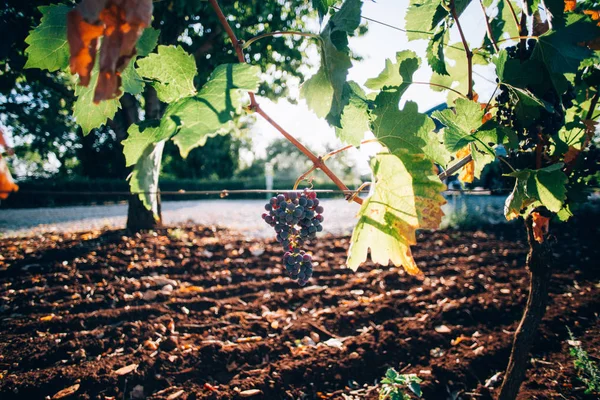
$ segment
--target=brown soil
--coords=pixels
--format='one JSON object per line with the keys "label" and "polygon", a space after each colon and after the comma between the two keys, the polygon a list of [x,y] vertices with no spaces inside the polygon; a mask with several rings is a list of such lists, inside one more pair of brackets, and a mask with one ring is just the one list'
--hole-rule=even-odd
{"label": "brown soil", "polygon": [[[528,276],[524,266],[526,252],[520,225],[483,231],[469,232],[444,231],[421,234],[414,254],[426,277],[410,277],[397,268],[366,265],[355,274],[343,267],[349,238],[325,237],[311,248],[318,263],[311,286],[303,288],[281,276],[281,251],[275,242],[245,241],[226,231],[212,228],[185,227],[129,236],[123,231],[105,231],[0,240],[0,396],[1,400],[57,398],[102,399],[156,398],[205,399],[249,398],[253,399],[378,398],[377,383],[390,365],[407,373],[417,373],[423,380],[424,399],[491,399],[497,392],[498,383],[491,389],[484,387],[486,381],[506,366],[512,338],[526,300]],[[584,228],[556,233],[556,270],[551,287],[551,302],[531,358],[530,370],[519,399],[593,399],[595,395],[585,395],[568,352],[568,326],[594,358],[600,356],[600,328],[597,314],[600,307],[598,221]]]}

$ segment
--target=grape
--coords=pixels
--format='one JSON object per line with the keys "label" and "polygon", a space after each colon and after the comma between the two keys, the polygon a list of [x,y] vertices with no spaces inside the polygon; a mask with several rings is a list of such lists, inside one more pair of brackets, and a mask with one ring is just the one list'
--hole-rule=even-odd
{"label": "grape", "polygon": [[322,221],[324,208],[320,204],[315,192],[306,189],[301,192],[290,192],[270,198],[264,209],[268,212],[262,214],[262,218],[269,225],[273,227],[276,234],[276,241],[281,244],[285,251],[283,258],[286,274],[292,279],[297,280],[302,287],[309,281],[313,274],[312,257],[299,248],[308,240],[315,238],[317,232],[323,231]]}

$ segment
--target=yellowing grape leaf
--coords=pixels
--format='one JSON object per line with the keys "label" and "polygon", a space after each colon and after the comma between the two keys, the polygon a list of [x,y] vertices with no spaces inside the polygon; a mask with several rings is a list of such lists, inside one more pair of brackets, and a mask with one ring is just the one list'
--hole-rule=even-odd
{"label": "yellowing grape leaf", "polygon": [[[475,164],[472,160],[466,164],[462,169],[459,176],[459,180],[466,183],[472,183],[474,179],[475,175]],[[471,154],[471,150],[470,146],[468,146],[463,148],[456,153],[456,158],[460,160],[461,159]]]}
{"label": "yellowing grape leaf", "polygon": [[381,153],[372,160],[372,168],[376,179],[373,194],[365,200],[358,214],[359,220],[353,232],[348,253],[347,266],[355,271],[364,262],[370,249],[372,262],[387,266],[390,261],[397,266],[402,265],[409,274],[421,273],[412,256],[410,246],[416,243],[416,229],[434,229],[439,226],[443,213],[440,207],[447,202],[441,194],[445,187],[438,179],[433,163],[422,154],[411,154],[407,151],[401,149],[393,153]]}

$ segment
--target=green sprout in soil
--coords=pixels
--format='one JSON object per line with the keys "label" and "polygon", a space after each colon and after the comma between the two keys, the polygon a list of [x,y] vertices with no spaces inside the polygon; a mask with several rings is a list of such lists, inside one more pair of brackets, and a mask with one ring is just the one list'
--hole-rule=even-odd
{"label": "green sprout in soil", "polygon": [[568,342],[571,347],[570,352],[571,355],[574,359],[574,365],[578,375],[579,380],[586,385],[586,394],[599,393],[600,391],[600,370],[597,363],[591,359],[587,352],[581,347],[581,342],[576,340],[569,329],[570,340]]}
{"label": "green sprout in soil", "polygon": [[386,372],[385,376],[381,381],[381,388],[379,398],[381,400],[410,400],[411,396],[406,393],[406,388],[420,398],[422,394],[420,384],[423,381],[414,374],[400,374],[393,368],[389,368]]}

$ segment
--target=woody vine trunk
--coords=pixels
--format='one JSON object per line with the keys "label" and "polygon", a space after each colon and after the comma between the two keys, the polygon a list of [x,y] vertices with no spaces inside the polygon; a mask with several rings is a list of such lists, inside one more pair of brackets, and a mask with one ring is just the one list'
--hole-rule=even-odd
{"label": "woody vine trunk", "polygon": [[548,299],[548,289],[552,271],[551,260],[551,251],[549,241],[539,243],[534,239],[533,224],[533,218],[530,214],[525,221],[529,247],[529,252],[527,258],[527,264],[530,274],[530,282],[529,295],[522,319],[515,333],[511,354],[498,400],[512,400],[516,398],[526,373],[530,350],[537,333],[539,325],[545,313]]}

